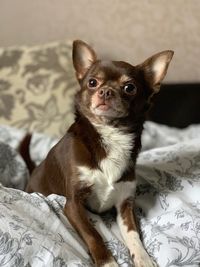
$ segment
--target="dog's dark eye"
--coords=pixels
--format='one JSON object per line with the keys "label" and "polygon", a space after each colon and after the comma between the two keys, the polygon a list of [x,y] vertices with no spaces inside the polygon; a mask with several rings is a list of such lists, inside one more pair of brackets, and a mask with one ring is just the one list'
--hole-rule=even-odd
{"label": "dog's dark eye", "polygon": [[135,94],[137,89],[135,85],[131,83],[124,85],[123,88],[124,92],[129,95],[134,95]]}
{"label": "dog's dark eye", "polygon": [[88,82],[88,86],[91,88],[95,88],[96,87],[98,83],[96,79],[92,78],[90,78]]}

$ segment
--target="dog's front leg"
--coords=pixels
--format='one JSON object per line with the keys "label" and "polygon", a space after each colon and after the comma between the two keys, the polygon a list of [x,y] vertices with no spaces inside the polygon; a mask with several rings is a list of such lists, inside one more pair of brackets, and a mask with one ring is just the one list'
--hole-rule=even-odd
{"label": "dog's front leg", "polygon": [[135,264],[135,267],[153,267],[157,266],[149,256],[145,250],[141,241],[139,235],[136,223],[135,216],[133,212],[133,200],[129,199],[127,199],[117,206],[117,220],[121,233],[133,259]]}
{"label": "dog's front leg", "polygon": [[108,249],[107,249],[101,236],[100,235],[88,220],[85,208],[79,199],[74,198],[67,201],[64,210],[64,212],[70,222],[82,238],[88,247],[96,266],[99,267],[116,267],[118,266]]}

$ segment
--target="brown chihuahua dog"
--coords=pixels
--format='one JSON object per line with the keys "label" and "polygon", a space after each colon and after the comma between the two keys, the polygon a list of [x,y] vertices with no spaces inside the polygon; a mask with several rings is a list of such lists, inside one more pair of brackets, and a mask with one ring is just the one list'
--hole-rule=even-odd
{"label": "brown chihuahua dog", "polygon": [[156,265],[146,252],[140,240],[134,214],[134,195],[136,187],[135,172],[136,159],[141,146],[141,137],[145,116],[151,104],[153,95],[159,91],[160,84],[166,74],[168,66],[173,56],[173,51],[164,51],[151,57],[141,64],[134,66],[122,61],[106,61],[98,60],[96,54],[92,48],[81,40],[73,42],[73,62],[80,88],[75,97],[75,104],[76,116],[75,121],[61,140],[51,149],[46,158],[33,172],[27,187],[27,192],[37,191],[47,196],[53,193],[65,196],[67,200],[64,208],[64,212],[68,219],[87,245],[96,266],[101,267],[114,267],[118,265],[105,245],[103,239],[90,222],[87,217],[86,209],[99,213],[106,211],[114,207],[117,212],[117,220],[121,233],[133,259],[136,267],[151,267]]}

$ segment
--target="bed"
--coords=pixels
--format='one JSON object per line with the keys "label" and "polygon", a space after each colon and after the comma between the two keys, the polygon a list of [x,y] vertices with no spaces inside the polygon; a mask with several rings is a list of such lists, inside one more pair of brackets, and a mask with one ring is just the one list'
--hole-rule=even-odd
{"label": "bed", "polygon": [[[200,187],[200,141],[199,137],[200,125],[194,125],[182,130],[171,128],[151,122],[146,122],[143,137],[143,148],[137,163],[137,172],[138,184],[136,198],[137,214],[141,228],[141,233],[144,244],[149,254],[155,259],[159,266],[165,267],[172,266],[199,266],[200,262],[200,201],[199,197]],[[65,197],[53,194],[46,197],[38,193],[27,194],[21,190],[28,179],[28,172],[25,164],[20,156],[16,151],[17,146],[24,135],[25,131],[6,126],[0,126],[0,158],[5,160],[0,160],[1,179],[0,194],[0,266],[86,266],[93,266],[86,247],[63,214],[62,209],[66,201]],[[132,266],[131,258],[121,236],[113,214],[109,213],[99,216],[88,212],[91,221],[103,236],[106,244],[113,254],[120,267]],[[40,162],[50,148],[57,140],[40,134],[33,134],[31,146],[31,153],[33,158]]]}

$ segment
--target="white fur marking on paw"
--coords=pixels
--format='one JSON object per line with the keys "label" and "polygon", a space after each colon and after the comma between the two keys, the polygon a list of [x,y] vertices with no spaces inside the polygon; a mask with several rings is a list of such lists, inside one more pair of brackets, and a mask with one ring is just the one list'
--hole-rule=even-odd
{"label": "white fur marking on paw", "polygon": [[118,214],[117,220],[123,237],[126,244],[129,249],[130,253],[133,257],[134,263],[135,263],[135,267],[154,267],[156,266],[152,259],[151,258],[147,253],[144,248],[139,236],[139,234],[135,231],[128,231],[128,229],[126,225],[124,223],[122,217],[121,219],[120,211]]}

